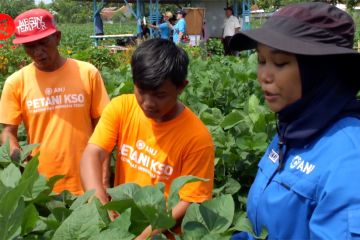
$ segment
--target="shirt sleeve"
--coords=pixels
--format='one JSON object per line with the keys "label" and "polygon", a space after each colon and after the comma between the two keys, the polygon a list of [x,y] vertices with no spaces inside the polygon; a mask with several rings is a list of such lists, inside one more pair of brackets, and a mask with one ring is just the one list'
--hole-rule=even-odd
{"label": "shirt sleeve", "polygon": [[214,147],[210,138],[211,145],[204,147],[200,150],[191,152],[186,158],[182,166],[181,172],[181,176],[186,176],[190,175],[208,179],[208,182],[196,182],[187,184],[180,190],[179,194],[181,200],[189,202],[202,202],[206,200],[211,199],[212,195],[214,175]]}
{"label": "shirt sleeve", "polygon": [[13,85],[16,79],[7,79],[4,85],[4,87],[2,91],[0,103],[0,123],[7,124],[15,125],[19,125],[20,124],[22,120],[21,99],[21,93],[20,95],[21,88]]}
{"label": "shirt sleeve", "polygon": [[320,188],[317,193],[318,199],[318,203],[314,210],[309,222],[310,232],[310,239],[357,239],[360,235],[360,183],[359,164],[360,154],[355,151],[351,153],[342,153],[342,159],[338,162],[337,166],[332,166],[331,170],[320,179]]}
{"label": "shirt sleeve", "polygon": [[91,115],[92,119],[94,119],[99,118],[106,105],[109,103],[109,98],[106,90],[104,84],[103,80],[99,71],[96,69],[95,73],[92,80],[92,88],[91,111]]}
{"label": "shirt sleeve", "polygon": [[234,24],[234,28],[236,29],[237,28],[241,28],[241,26],[237,17],[235,17],[233,18],[234,22],[233,20]]}
{"label": "shirt sleeve", "polygon": [[120,125],[120,120],[119,113],[117,110],[120,106],[117,107],[117,105],[113,100],[106,106],[97,125],[88,143],[94,144],[100,147],[110,153],[114,147],[116,143],[117,138]]}
{"label": "shirt sleeve", "polygon": [[183,21],[179,21],[179,32],[185,33],[186,31],[186,23],[184,19]]}

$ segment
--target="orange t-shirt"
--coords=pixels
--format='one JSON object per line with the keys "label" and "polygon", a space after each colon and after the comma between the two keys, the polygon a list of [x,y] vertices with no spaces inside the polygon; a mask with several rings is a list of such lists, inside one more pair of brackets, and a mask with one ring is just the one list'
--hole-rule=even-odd
{"label": "orange t-shirt", "polygon": [[66,189],[78,195],[83,193],[80,178],[80,161],[82,154],[93,131],[92,120],[100,117],[102,111],[105,107],[109,100],[105,87],[99,72],[94,66],[88,63],[71,59],[67,59],[66,63],[60,68],[52,72],[44,72],[37,69],[33,63],[16,72],[6,80],[0,102],[0,123],[18,125],[23,121],[27,130],[28,144],[41,143],[40,147],[31,154],[35,154],[40,150],[39,165],[39,172],[49,178],[55,175],[66,175],[55,185],[54,192],[60,192]]}
{"label": "orange t-shirt", "polygon": [[134,95],[130,94],[114,98],[111,102],[105,109],[97,126],[89,142],[111,152],[117,142],[117,157],[115,175],[115,185],[133,182],[142,186],[149,185],[153,185],[159,182],[165,183],[165,195],[168,195],[171,182],[179,176],[192,175],[208,179],[208,182],[200,182],[190,183],[184,186],[180,193],[180,198],[185,201],[192,202],[201,202],[211,198],[213,186],[214,168],[214,145],[210,133],[204,125],[192,111],[187,108],[176,118],[166,122],[158,123],[146,117],[138,104]]}

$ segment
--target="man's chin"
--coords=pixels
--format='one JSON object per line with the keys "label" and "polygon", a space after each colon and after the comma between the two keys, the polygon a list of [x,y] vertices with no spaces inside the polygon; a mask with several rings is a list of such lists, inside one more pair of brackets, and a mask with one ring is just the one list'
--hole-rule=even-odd
{"label": "man's chin", "polygon": [[160,118],[160,115],[158,113],[154,112],[145,111],[143,110],[144,113],[147,118],[152,118],[150,119],[156,120]]}

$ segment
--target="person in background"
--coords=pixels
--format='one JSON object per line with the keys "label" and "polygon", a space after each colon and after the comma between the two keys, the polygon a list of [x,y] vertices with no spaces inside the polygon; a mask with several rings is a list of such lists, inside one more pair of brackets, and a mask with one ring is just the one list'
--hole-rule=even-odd
{"label": "person in background", "polygon": [[[171,41],[159,38],[155,38],[144,42],[136,49],[132,57],[131,63],[134,86],[134,94],[123,95],[113,99],[105,109],[84,153],[81,162],[81,177],[85,190],[96,189],[96,195],[102,203],[106,203],[110,200],[102,183],[103,175],[100,167],[117,144],[117,157],[115,171],[115,185],[133,182],[142,186],[149,185],[154,185],[162,181],[165,185],[165,195],[168,196],[171,183],[176,177],[190,175],[208,179],[208,182],[196,182],[185,185],[179,193],[181,201],[174,208],[172,212],[174,219],[180,222],[190,204],[194,202],[199,203],[212,198],[214,167],[214,144],[210,134],[206,127],[194,113],[177,99],[188,83],[186,79],[189,61],[187,53]],[[148,226],[137,239],[144,239],[159,232]]]}
{"label": "person in background", "polygon": [[233,53],[229,46],[230,40],[234,34],[240,32],[241,28],[240,22],[239,22],[238,18],[233,15],[233,11],[232,7],[226,7],[225,9],[224,7],[225,13],[225,17],[223,27],[222,37],[222,41],[224,49],[224,54],[227,55],[232,55]]}
{"label": "person in background", "polygon": [[16,29],[14,44],[22,44],[27,55],[34,61],[10,76],[5,82],[0,102],[0,123],[4,126],[1,136],[2,143],[9,140],[11,156],[14,160],[18,160],[21,152],[17,137],[18,125],[23,121],[27,134],[27,140],[29,144],[39,143],[41,145],[32,152],[32,156],[40,151],[38,171],[48,178],[57,175],[64,175],[64,178],[57,182],[54,188],[54,192],[59,193],[66,189],[77,196],[83,193],[80,178],[80,159],[89,138],[103,110],[109,101],[103,81],[99,72],[94,66],[88,63],[64,57],[60,55],[58,48],[61,38],[61,33],[56,27],[53,15],[45,9],[32,9],[17,16],[14,21]]}
{"label": "person in background", "polygon": [[173,42],[176,44],[180,44],[183,37],[186,33],[186,26],[185,15],[186,15],[185,11],[184,11],[180,9],[176,11],[176,17],[177,21],[175,25],[174,26],[170,25],[170,27],[173,31]]}
{"label": "person in background", "polygon": [[[263,227],[268,233],[267,239],[359,239],[360,224],[360,103],[356,96],[360,88],[360,81],[357,74],[360,62],[360,54],[353,49],[355,25],[350,15],[330,4],[314,2],[286,6],[275,12],[261,28],[242,32],[232,38],[230,45],[235,50],[246,50],[256,48],[258,59],[258,68],[257,77],[264,94],[265,100],[270,109],[277,114],[277,132],[260,162],[258,172],[248,195],[247,206],[247,213],[256,234],[260,234]],[[233,239],[254,239],[248,232],[234,234]]]}
{"label": "person in background", "polygon": [[170,12],[168,11],[164,13],[162,21],[159,25],[149,25],[150,28],[155,28],[159,30],[160,32],[160,38],[165,39],[169,39],[170,37],[171,25],[169,22],[169,18],[170,20],[173,16],[174,15]]}

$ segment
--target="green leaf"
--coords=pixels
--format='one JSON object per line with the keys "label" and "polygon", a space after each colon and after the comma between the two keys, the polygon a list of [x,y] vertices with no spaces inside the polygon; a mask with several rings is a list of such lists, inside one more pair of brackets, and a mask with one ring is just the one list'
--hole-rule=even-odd
{"label": "green leaf", "polygon": [[228,178],[228,179],[225,185],[225,192],[226,194],[230,194],[232,195],[238,192],[241,188],[241,187],[240,183],[232,178]]}
{"label": "green leaf", "polygon": [[194,203],[189,206],[189,207],[186,212],[186,214],[182,222],[182,228],[184,232],[184,238],[185,240],[190,239],[200,239],[205,235],[209,233],[209,229],[206,226],[204,219],[203,219],[199,210],[199,204],[195,203]]}
{"label": "green leaf", "polygon": [[268,234],[267,230],[264,228],[262,228],[262,230],[259,236],[258,236],[254,233],[252,225],[250,221],[247,217],[246,213],[243,213],[239,215],[239,216],[234,222],[234,226],[229,230],[234,231],[238,231],[247,232],[251,234],[255,239],[266,239]]}
{"label": "green leaf", "polygon": [[134,194],[141,188],[138,184],[132,183],[126,183],[128,184],[123,184],[116,187],[112,188],[107,191],[110,196],[111,196],[112,200],[124,200],[133,199]]}
{"label": "green leaf", "polygon": [[39,175],[37,168],[39,163],[38,158],[36,155],[35,157],[30,160],[26,166],[24,171],[20,180],[20,184],[24,182],[29,181],[29,185],[31,185],[32,186],[37,179]]}
{"label": "green leaf", "polygon": [[64,175],[55,175],[45,182],[45,186],[43,185],[44,183],[43,181],[46,180],[41,174],[39,178],[34,184],[32,192],[33,196],[35,196],[34,203],[43,203],[51,201],[52,198],[51,197],[53,188],[56,182],[64,177]]}
{"label": "green leaf", "polygon": [[39,219],[39,214],[37,210],[33,204],[29,204],[25,209],[24,213],[23,214],[24,217],[21,225],[21,235],[25,235],[31,232],[36,226]]}
{"label": "green leaf", "polygon": [[98,198],[95,198],[91,201],[95,203],[99,217],[100,223],[104,228],[106,226],[111,222],[109,217],[108,212],[106,209],[102,208],[103,205]]}
{"label": "green leaf", "polygon": [[104,209],[110,210],[114,210],[120,213],[121,213],[127,209],[134,206],[133,196],[134,196],[136,192],[140,190],[141,188],[140,186],[134,183],[126,183],[128,184],[123,184],[111,189],[108,189],[108,194],[112,197],[112,201],[103,206]]}
{"label": "green leaf", "polygon": [[10,163],[12,162],[10,155],[10,145],[9,140],[8,138],[2,146],[0,146],[0,165],[4,167],[5,167]]}
{"label": "green leaf", "polygon": [[41,145],[39,144],[31,144],[27,145],[21,147],[21,152],[20,161],[22,162],[27,159],[30,154],[31,154],[32,150],[33,150],[39,146]]}
{"label": "green leaf", "polygon": [[128,232],[125,232],[120,229],[116,229],[116,228],[114,229],[108,229],[95,236],[91,237],[90,240],[131,240],[135,238],[137,236]]}
{"label": "green leaf", "polygon": [[219,197],[203,203],[199,208],[201,214],[210,232],[215,233],[221,233],[227,230],[230,226],[233,220],[234,213],[235,209],[234,202],[231,195],[224,195]]}
{"label": "green leaf", "polygon": [[70,207],[71,210],[74,210],[79,207],[86,203],[87,203],[88,200],[94,195],[95,191],[96,190],[92,190],[88,191],[79,197],[74,201]]}
{"label": "green leaf", "polygon": [[91,238],[90,240],[108,240],[106,239],[112,240],[117,239],[121,240],[125,240],[129,239],[129,240],[133,239],[137,236],[128,232],[131,223],[130,219],[131,215],[131,209],[128,209],[128,210],[122,213],[119,217],[109,224],[108,229],[104,231],[103,231],[98,235]]}
{"label": "green leaf", "polygon": [[[37,178],[37,175],[27,178],[30,173],[32,166],[37,164],[35,159],[35,162],[29,164],[29,170],[25,169],[24,173],[19,182],[17,186],[13,189],[9,191],[1,198],[0,205],[0,226],[7,231],[0,231],[0,240],[9,238],[12,234],[16,234],[21,225],[23,212],[25,207],[24,201],[22,197],[27,190],[28,192],[31,188],[34,182]],[[37,171],[37,169],[34,170]]]}
{"label": "green leaf", "polygon": [[39,174],[37,168],[39,163],[38,159],[38,155],[34,157],[26,164],[26,165],[25,169],[23,173],[19,183],[27,182],[28,183],[28,187],[25,192],[24,194],[25,200],[32,200],[37,196],[33,196],[33,189],[34,183],[38,180],[39,176]]}
{"label": "green leaf", "polygon": [[194,176],[182,176],[173,180],[172,185],[171,183],[170,190],[168,200],[168,205],[170,209],[174,208],[178,203],[180,200],[179,194],[178,193],[183,186],[188,183],[201,181],[205,182],[209,180],[202,178],[201,178]]}
{"label": "green leaf", "polygon": [[0,181],[5,185],[3,186],[14,188],[18,182],[19,182],[21,177],[21,173],[19,169],[14,164],[10,163],[4,170],[0,171]]}
{"label": "green leaf", "polygon": [[12,190],[7,193],[2,199],[0,203],[0,224],[1,228],[0,235],[0,240],[12,239],[16,236],[20,235],[21,229],[22,218],[24,213],[25,205],[23,198],[20,197],[25,190],[27,185],[23,184],[18,186]]}
{"label": "green leaf", "polygon": [[[188,209],[182,223],[183,228],[186,234],[187,231],[197,233],[203,233],[205,228],[207,231],[207,233],[218,233],[220,234],[226,232],[230,226],[233,220],[235,208],[233,199],[232,199],[231,195],[224,195],[205,202],[200,205],[196,205],[192,207]],[[198,224],[193,225],[197,222]]]}
{"label": "green leaf", "polygon": [[51,211],[53,215],[57,221],[58,223],[62,223],[65,219],[71,215],[72,211],[64,207],[55,207],[57,208],[53,208]]}
{"label": "green leaf", "polygon": [[131,220],[131,209],[129,209],[125,211],[117,218],[108,225],[108,228],[111,229],[115,228],[120,229],[124,231],[128,231],[129,228],[131,224],[130,218]]}
{"label": "green leaf", "polygon": [[97,209],[95,203],[83,205],[75,209],[72,213],[59,227],[54,234],[52,240],[56,240],[88,239],[95,235],[96,235],[100,232],[99,217]]}
{"label": "green leaf", "polygon": [[166,208],[166,203],[164,195],[158,188],[151,186],[145,186],[136,192],[133,199],[136,205],[139,210],[145,217],[148,223],[150,223],[153,229],[168,229],[174,226],[176,222],[172,217],[171,212],[168,212]]}
{"label": "green leaf", "polygon": [[235,110],[227,115],[221,123],[220,126],[226,130],[227,130],[235,126],[243,120],[243,118],[242,114],[238,111]]}
{"label": "green leaf", "polygon": [[213,193],[216,195],[220,195],[220,193],[229,194],[233,195],[234,194],[238,192],[241,188],[241,187],[240,183],[232,178],[228,178],[226,183],[222,186],[213,190]]}
{"label": "green leaf", "polygon": [[258,97],[257,99],[256,95],[251,95],[248,101],[249,112],[254,113],[258,112],[258,108],[260,103]]}
{"label": "green leaf", "polygon": [[108,203],[101,207],[104,209],[118,211],[116,212],[121,213],[127,209],[133,207],[135,205],[133,200],[131,199],[127,199],[123,200],[112,200],[112,201]]}

